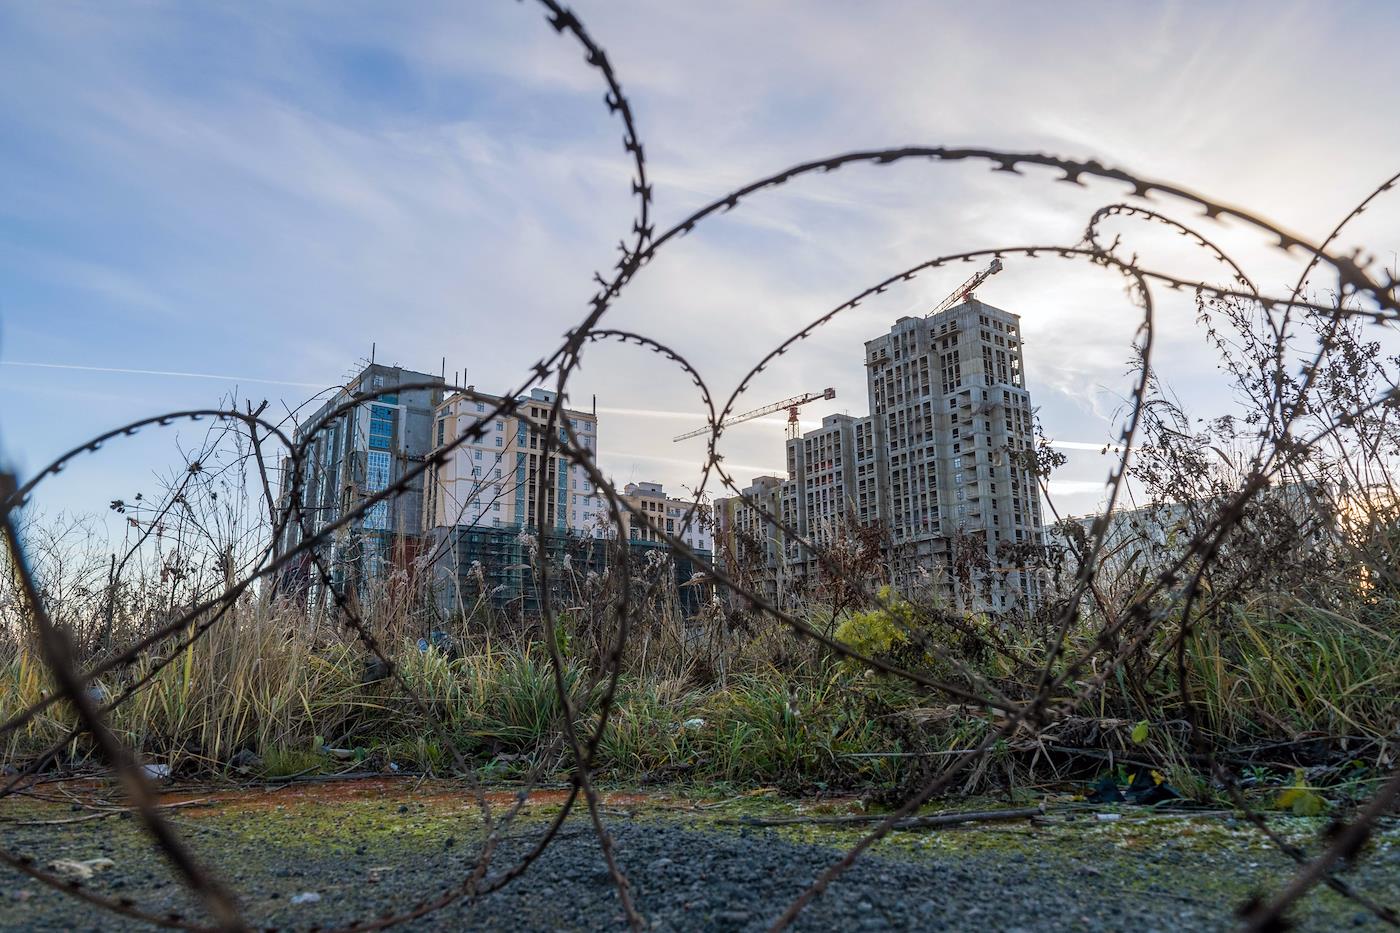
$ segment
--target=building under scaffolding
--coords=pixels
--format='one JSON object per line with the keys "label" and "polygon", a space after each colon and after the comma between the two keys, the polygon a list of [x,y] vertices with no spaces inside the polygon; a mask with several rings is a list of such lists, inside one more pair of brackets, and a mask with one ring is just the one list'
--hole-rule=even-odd
{"label": "building under scaffolding", "polygon": [[432,528],[427,534],[424,552],[434,601],[443,615],[471,614],[484,608],[521,616],[535,615],[541,609],[541,562],[555,609],[594,604],[618,583],[611,571],[626,558],[634,575],[634,597],[641,592],[642,581],[657,582],[669,575],[678,608],[687,616],[697,613],[709,599],[710,584],[697,565],[679,554],[672,554],[665,543],[598,538],[566,533],[541,538],[527,530],[477,525]]}
{"label": "building under scaffolding", "polygon": [[[430,448],[433,411],[442,398],[441,377],[371,362],[297,428],[293,440],[305,450],[296,484],[292,459],[282,460],[280,502],[281,515],[290,517],[276,542],[278,558],[364,504],[367,499],[402,479],[406,471],[421,463]],[[359,590],[369,581],[387,578],[390,567],[411,568],[420,549],[423,481],[420,476],[399,493],[376,503],[353,521],[336,528],[327,541],[292,563],[282,577],[288,592],[312,593],[318,590],[314,556],[325,561],[336,585]],[[301,521],[293,514],[292,489],[298,490]],[[356,402],[354,396],[377,393]]]}

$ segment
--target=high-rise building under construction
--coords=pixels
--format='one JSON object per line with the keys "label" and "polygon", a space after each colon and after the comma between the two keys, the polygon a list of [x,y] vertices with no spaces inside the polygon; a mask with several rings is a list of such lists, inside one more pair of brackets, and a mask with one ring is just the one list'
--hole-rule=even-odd
{"label": "high-rise building under construction", "polygon": [[[1041,521],[1038,487],[1025,456],[1034,446],[1032,411],[1026,385],[1019,316],[970,298],[928,317],[901,317],[887,332],[864,344],[870,414],[864,417],[828,416],[821,427],[787,443],[787,478],[772,497],[780,520],[819,549],[857,528],[880,528],[884,543],[884,566],[899,589],[931,584],[961,606],[997,611],[1035,605],[1039,583],[1023,556],[1039,539]],[[717,502],[717,549],[732,557],[743,552],[767,554],[769,588],[780,591],[786,580],[811,582],[824,572],[816,555],[763,519],[759,506],[737,497]],[[759,526],[784,545],[759,548],[735,540]]]}

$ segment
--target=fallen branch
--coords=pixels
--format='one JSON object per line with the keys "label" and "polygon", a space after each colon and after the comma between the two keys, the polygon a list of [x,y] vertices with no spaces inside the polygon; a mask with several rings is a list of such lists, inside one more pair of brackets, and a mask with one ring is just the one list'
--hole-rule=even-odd
{"label": "fallen branch", "polygon": [[[131,808],[106,809],[76,817],[44,820],[19,820],[5,821],[12,825],[21,826],[32,826],[65,825],[87,822],[122,814],[128,814],[134,812]],[[157,805],[154,809],[165,810],[199,806],[211,806],[215,805],[207,797],[202,799],[166,804]]]}

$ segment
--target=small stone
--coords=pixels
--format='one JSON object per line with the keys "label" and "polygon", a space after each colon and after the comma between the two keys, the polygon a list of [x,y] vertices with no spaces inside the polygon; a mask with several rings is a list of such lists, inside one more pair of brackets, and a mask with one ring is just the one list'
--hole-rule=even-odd
{"label": "small stone", "polygon": [[316,892],[303,892],[293,896],[289,901],[293,905],[313,904],[318,902],[322,899],[320,894]]}

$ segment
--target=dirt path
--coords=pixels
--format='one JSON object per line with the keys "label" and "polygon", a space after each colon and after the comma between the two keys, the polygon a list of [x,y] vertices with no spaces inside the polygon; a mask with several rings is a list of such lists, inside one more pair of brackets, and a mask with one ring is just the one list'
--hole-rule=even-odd
{"label": "dirt path", "polygon": [[[1109,821],[1087,811],[1053,812],[1049,819],[901,833],[859,863],[803,915],[799,930],[1120,930],[1231,929],[1233,911],[1251,891],[1279,885],[1291,866],[1240,822],[1221,816],[1164,816],[1126,809]],[[481,822],[472,797],[455,784],[401,779],[289,786],[278,790],[236,791],[197,788],[165,796],[179,830],[237,893],[250,924],[295,929],[346,923],[410,906],[464,879],[480,843]],[[857,828],[754,828],[721,823],[743,817],[857,813],[854,800],[790,801],[763,794],[718,798],[675,789],[668,793],[610,792],[603,803],[639,908],[656,930],[746,930],[763,928],[859,835]],[[87,882],[93,891],[133,900],[149,911],[198,913],[132,819],[83,807],[100,787],[45,787],[49,798],[0,801],[0,840],[39,861],[112,859]],[[624,917],[587,821],[571,816],[562,834],[525,876],[492,895],[453,905],[409,925],[408,929],[569,930],[620,929]],[[0,868],[0,928],[45,930],[138,928]],[[1350,881],[1384,902],[1400,902],[1400,831],[1385,832]],[[564,798],[560,791],[538,791],[499,849],[491,873],[508,869],[527,851]],[[1304,929],[1379,928],[1365,913],[1328,891],[1318,891],[1296,914]],[[1300,839],[1320,829],[1320,822],[1291,817],[1277,822]],[[514,800],[514,790],[491,793],[497,811]]]}

